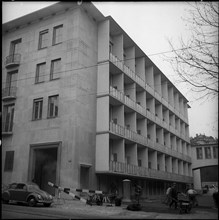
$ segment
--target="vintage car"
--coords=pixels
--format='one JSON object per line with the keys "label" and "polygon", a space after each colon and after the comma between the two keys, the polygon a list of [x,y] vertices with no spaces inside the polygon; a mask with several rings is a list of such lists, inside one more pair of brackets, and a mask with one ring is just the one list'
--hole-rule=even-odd
{"label": "vintage car", "polygon": [[45,205],[43,206],[49,207],[53,201],[53,196],[42,190],[41,190],[37,184],[30,182],[32,183],[15,183],[9,184],[9,186],[5,189],[3,190],[2,195],[2,199],[3,203],[8,203],[11,201],[26,203],[30,206],[36,206],[37,203],[41,203]]}

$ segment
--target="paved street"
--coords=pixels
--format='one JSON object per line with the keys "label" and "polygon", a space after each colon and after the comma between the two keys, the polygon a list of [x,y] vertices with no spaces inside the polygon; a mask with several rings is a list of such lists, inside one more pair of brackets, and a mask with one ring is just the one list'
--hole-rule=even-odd
{"label": "paved street", "polygon": [[[155,200],[148,200],[141,203],[143,207],[141,211],[130,211],[126,209],[127,205],[123,204],[119,207],[114,206],[110,207],[105,204],[102,206],[95,206],[97,205],[90,206],[76,200],[55,200],[54,204],[50,208],[40,207],[33,208],[25,206],[10,205],[3,206],[2,213],[2,217],[10,219],[15,218],[21,218],[25,219],[30,218],[40,219],[59,218],[71,219],[82,218],[94,219],[99,218],[117,218],[124,219],[128,218],[139,219],[218,219],[218,209],[214,208],[214,204],[211,196],[198,196],[199,207],[193,208],[189,214],[179,214],[179,210],[170,209],[166,205],[161,203],[159,199]],[[9,210],[13,206],[13,210],[18,209],[17,213],[14,218]],[[25,215],[21,216],[22,210],[22,208]],[[27,214],[29,209],[29,215]]]}

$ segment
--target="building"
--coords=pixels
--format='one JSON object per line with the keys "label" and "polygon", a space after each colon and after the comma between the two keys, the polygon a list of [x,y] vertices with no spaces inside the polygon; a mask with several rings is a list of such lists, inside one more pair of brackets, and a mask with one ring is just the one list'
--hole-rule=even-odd
{"label": "building", "polygon": [[194,188],[200,190],[207,185],[209,187],[213,185],[218,186],[218,139],[216,139],[211,136],[210,137],[200,134],[199,136],[197,133],[195,137],[190,139],[191,143],[192,153],[192,169],[194,181]]}
{"label": "building", "polygon": [[2,77],[3,89],[2,98],[3,115],[2,174],[4,183],[15,181],[28,181],[35,180],[41,188],[51,193],[56,193],[47,185],[48,180],[64,187],[98,189],[109,191],[112,183],[116,183],[120,196],[122,192],[122,181],[127,178],[143,187],[143,196],[159,195],[164,193],[168,184],[175,181],[179,190],[185,188],[186,183],[192,183],[191,154],[191,149],[189,137],[188,108],[188,101],[163,73],[158,68],[114,20],[111,16],[106,17],[91,3],[84,3],[79,6],[76,2],[66,3],[62,2],[48,7],[3,24],[3,54]]}

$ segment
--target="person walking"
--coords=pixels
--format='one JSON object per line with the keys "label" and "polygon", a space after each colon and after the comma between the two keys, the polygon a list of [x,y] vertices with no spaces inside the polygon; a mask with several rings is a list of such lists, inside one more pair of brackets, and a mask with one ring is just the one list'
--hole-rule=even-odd
{"label": "person walking", "polygon": [[171,190],[171,185],[169,185],[166,191],[166,196],[163,203],[167,205],[169,205],[170,201],[171,203],[171,198],[170,194]]}
{"label": "person walking", "polygon": [[173,184],[170,191],[171,204],[170,202],[169,207],[170,209],[173,204],[175,205],[175,209],[177,209],[177,194],[176,187],[176,183],[173,183]]}
{"label": "person walking", "polygon": [[190,202],[192,203],[192,207],[198,206],[198,202],[196,197],[197,193],[191,186],[190,189],[188,189],[187,193],[189,197]]}

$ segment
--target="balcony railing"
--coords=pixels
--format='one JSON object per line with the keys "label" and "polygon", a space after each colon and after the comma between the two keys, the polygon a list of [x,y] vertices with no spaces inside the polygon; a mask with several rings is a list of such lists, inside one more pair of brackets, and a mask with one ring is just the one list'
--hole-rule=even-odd
{"label": "balcony railing", "polygon": [[109,164],[109,170],[114,173],[125,174],[137,176],[152,178],[159,179],[163,179],[167,180],[183,182],[187,183],[191,183],[192,181],[192,177],[178,174],[174,173],[167,172],[159,170],[151,169],[145,167],[141,167],[134,165],[120,162],[114,161],[110,161]]}
{"label": "balcony railing", "polygon": [[2,90],[2,99],[5,99],[3,100],[8,99],[15,99],[16,97],[17,87],[7,87],[3,89]]}
{"label": "balcony railing", "polygon": [[155,143],[154,141],[139,134],[118,124],[113,123],[113,121],[111,121],[110,124],[110,132],[111,132],[129,140],[136,142],[142,145],[147,146],[153,149],[163,153],[166,153],[174,157],[185,160],[189,162],[191,162],[191,158],[190,157],[179,152],[171,149],[171,148],[166,147],[160,143]]}
{"label": "balcony railing", "polygon": [[6,57],[5,66],[6,68],[16,66],[20,64],[21,58],[21,54],[13,54],[11,55],[10,55]]}

